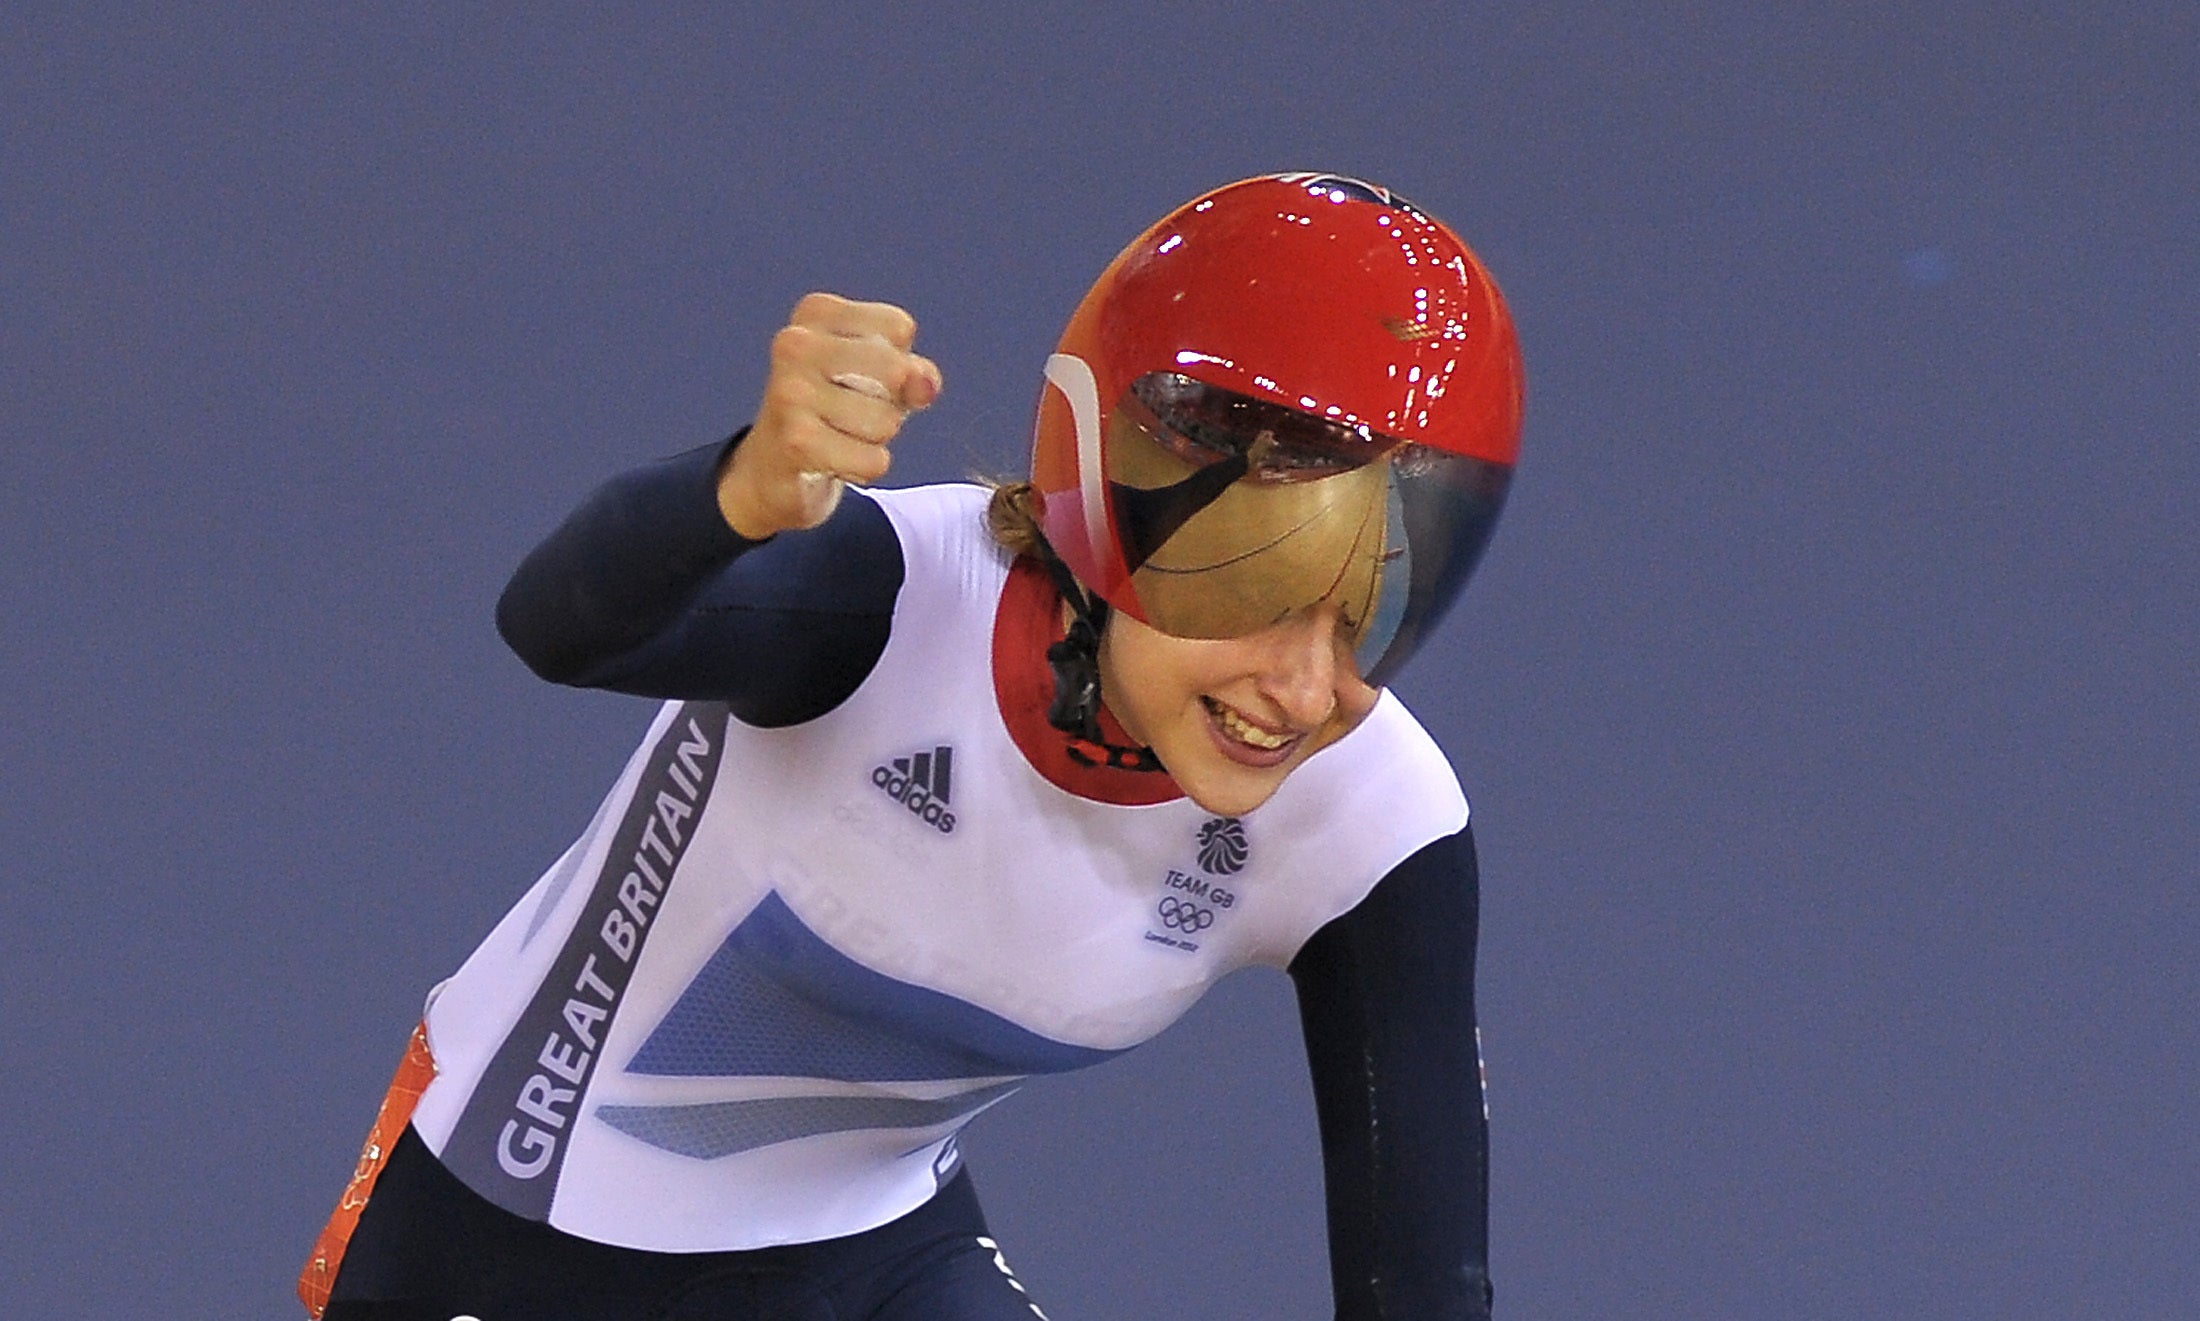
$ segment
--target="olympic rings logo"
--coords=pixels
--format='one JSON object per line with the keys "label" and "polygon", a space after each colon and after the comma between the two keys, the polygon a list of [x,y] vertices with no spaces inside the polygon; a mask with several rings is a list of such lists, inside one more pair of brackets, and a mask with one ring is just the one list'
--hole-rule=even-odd
{"label": "olympic rings logo", "polygon": [[1212,910],[1173,896],[1163,897],[1156,909],[1166,927],[1190,933],[1200,932],[1213,925],[1215,916]]}

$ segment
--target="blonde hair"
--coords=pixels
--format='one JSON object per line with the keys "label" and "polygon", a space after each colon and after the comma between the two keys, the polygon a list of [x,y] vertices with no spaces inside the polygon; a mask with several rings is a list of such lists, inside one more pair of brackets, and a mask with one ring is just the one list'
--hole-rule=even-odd
{"label": "blonde hair", "polygon": [[1030,481],[1009,482],[987,481],[992,493],[985,514],[988,529],[995,542],[1017,555],[1043,556],[1045,543],[1039,525],[1037,493]]}

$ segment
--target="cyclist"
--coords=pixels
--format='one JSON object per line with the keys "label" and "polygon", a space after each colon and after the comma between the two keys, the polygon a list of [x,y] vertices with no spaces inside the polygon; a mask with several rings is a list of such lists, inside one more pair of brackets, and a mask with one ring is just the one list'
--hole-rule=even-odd
{"label": "cyclist", "polygon": [[1486,1317],[1486,1140],[1472,995],[1477,883],[1466,800],[1442,752],[1383,685],[1457,594],[1489,534],[1516,458],[1523,388],[1517,342],[1497,287],[1456,234],[1385,189],[1337,176],[1277,175],[1235,183],[1180,207],[1133,242],[1092,287],[1046,366],[1029,482],[875,490],[902,424],[942,389],[902,309],[811,294],[777,336],[758,418],[736,438],[613,478],[527,557],[498,605],[503,636],[546,679],[663,699],[656,719],[586,830],[432,997],[358,1170],[300,1286],[310,1308],[331,1318],[1042,1317],[988,1235],[954,1142],[962,1126],[1030,1076],[1098,1063],[1156,1034],[1229,970],[1268,963],[1295,978],[1317,1096],[1339,1317]]}

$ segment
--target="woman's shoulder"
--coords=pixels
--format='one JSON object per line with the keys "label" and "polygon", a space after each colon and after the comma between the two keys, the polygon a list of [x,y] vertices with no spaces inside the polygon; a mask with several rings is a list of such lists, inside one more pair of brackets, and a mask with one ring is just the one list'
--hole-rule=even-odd
{"label": "woman's shoulder", "polygon": [[868,489],[861,492],[884,510],[900,544],[910,583],[972,590],[981,600],[995,598],[1013,556],[992,539],[984,517],[990,493],[985,486],[966,482],[899,488]]}
{"label": "woman's shoulder", "polygon": [[1363,764],[1354,769],[1362,776],[1380,774],[1394,791],[1442,803],[1448,813],[1455,804],[1462,826],[1468,806],[1452,761],[1435,739],[1393,692],[1386,687],[1364,727],[1340,743],[1340,748],[1363,736],[1365,746],[1354,750],[1355,759]]}
{"label": "woman's shoulder", "polygon": [[961,538],[974,535],[988,541],[983,514],[991,492],[986,487],[968,481],[893,488],[856,488],[861,495],[874,501],[884,510],[904,539]]}
{"label": "woman's shoulder", "polygon": [[1291,822],[1291,833],[1327,848],[1350,841],[1350,851],[1367,850],[1386,866],[1434,839],[1465,827],[1470,807],[1452,763],[1433,737],[1392,693],[1385,689],[1370,716],[1346,737],[1319,752],[1287,780],[1267,809]]}
{"label": "woman's shoulder", "polygon": [[861,494],[876,501],[897,519],[917,520],[955,518],[968,514],[981,514],[990,496],[989,488],[974,482],[947,482],[905,487],[875,487],[857,488]]}
{"label": "woman's shoulder", "polygon": [[1256,850],[1264,853],[1282,879],[1255,944],[1258,960],[1285,967],[1314,932],[1359,904],[1395,868],[1431,843],[1465,828],[1469,807],[1456,775],[1438,744],[1396,698],[1386,691],[1369,717],[1347,737],[1311,756],[1247,822]]}

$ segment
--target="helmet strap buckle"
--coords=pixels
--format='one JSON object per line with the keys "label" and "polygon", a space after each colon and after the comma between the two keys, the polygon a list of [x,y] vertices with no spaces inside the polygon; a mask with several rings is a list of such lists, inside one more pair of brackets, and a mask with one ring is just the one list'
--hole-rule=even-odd
{"label": "helmet strap buckle", "polygon": [[1151,748],[1119,745],[1107,742],[1100,726],[1101,690],[1099,646],[1109,607],[1104,599],[1088,595],[1063,563],[1042,543],[1040,556],[1073,617],[1065,637],[1047,647],[1046,655],[1056,686],[1047,714],[1048,725],[1069,736],[1068,756],[1084,766],[1158,772],[1165,769]]}
{"label": "helmet strap buckle", "polygon": [[1066,637],[1048,646],[1046,654],[1055,681],[1054,695],[1048,710],[1048,723],[1056,729],[1096,744],[1102,739],[1097,719],[1100,705],[1100,681],[1098,655],[1098,630],[1088,616],[1080,612],[1073,620]]}

